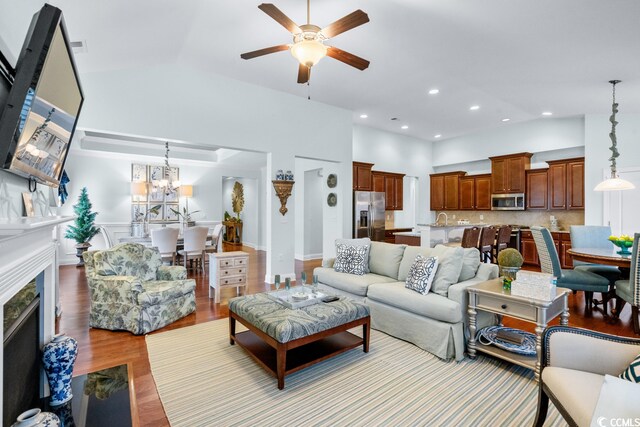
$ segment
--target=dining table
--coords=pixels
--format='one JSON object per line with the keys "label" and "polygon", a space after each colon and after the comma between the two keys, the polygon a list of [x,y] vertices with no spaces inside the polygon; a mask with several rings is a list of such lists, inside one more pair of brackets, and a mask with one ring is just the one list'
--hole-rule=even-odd
{"label": "dining table", "polygon": [[[616,252],[620,249],[615,247],[609,248],[585,248],[578,247],[568,249],[567,253],[571,256],[574,261],[580,261],[588,263],[604,265],[617,266],[620,270],[622,279],[628,279],[629,277],[631,262],[631,254],[620,254]],[[612,310],[613,320],[617,320],[619,316],[619,310]],[[609,290],[610,297],[615,297],[615,289],[613,284]],[[595,300],[592,302],[597,305],[603,302]],[[621,307],[618,302],[615,307]]]}

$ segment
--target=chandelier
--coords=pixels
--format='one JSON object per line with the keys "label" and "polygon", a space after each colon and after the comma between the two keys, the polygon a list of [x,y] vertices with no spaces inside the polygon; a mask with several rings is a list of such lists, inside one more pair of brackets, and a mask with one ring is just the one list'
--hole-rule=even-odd
{"label": "chandelier", "polygon": [[153,187],[161,191],[166,195],[170,195],[176,193],[180,185],[180,180],[174,180],[171,172],[171,168],[169,164],[169,145],[168,140],[165,144],[166,153],[165,151],[165,161],[164,174],[163,179],[157,180],[152,180]]}
{"label": "chandelier", "polygon": [[594,189],[594,191],[616,191],[634,189],[635,187],[632,183],[618,177],[617,170],[616,160],[619,155],[617,148],[616,126],[618,123],[616,120],[616,114],[618,111],[618,103],[616,103],[615,94],[615,86],[622,81],[619,80],[612,80],[608,82],[611,83],[613,87],[613,91],[612,114],[609,119],[612,125],[610,134],[611,144],[610,150],[612,154],[610,158],[611,166],[610,165],[611,173],[610,178],[607,179],[598,184]]}

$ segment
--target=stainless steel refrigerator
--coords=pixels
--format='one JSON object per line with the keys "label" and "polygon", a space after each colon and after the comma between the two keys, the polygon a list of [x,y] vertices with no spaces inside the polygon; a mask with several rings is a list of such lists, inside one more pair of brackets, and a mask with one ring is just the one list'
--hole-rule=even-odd
{"label": "stainless steel refrigerator", "polygon": [[372,240],[377,241],[385,241],[385,192],[376,192],[354,191],[354,215],[353,219],[354,223],[353,232],[354,238],[361,238],[368,237]]}

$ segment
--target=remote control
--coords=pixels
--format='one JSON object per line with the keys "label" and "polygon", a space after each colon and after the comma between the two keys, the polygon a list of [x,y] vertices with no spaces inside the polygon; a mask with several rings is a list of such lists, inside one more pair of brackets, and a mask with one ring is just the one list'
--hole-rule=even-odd
{"label": "remote control", "polygon": [[322,297],[322,301],[326,303],[328,303],[336,301],[340,299],[338,296],[327,296],[323,298]]}

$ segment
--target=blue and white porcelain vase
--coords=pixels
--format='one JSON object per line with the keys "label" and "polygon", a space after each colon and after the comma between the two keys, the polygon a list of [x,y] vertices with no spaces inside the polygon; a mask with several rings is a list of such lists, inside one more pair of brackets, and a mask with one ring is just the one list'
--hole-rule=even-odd
{"label": "blue and white porcelain vase", "polygon": [[43,363],[48,379],[51,397],[51,405],[60,405],[68,401],[72,398],[71,382],[74,362],[76,360],[78,347],[76,340],[63,334],[58,334],[53,337],[52,341],[45,345],[43,351]]}
{"label": "blue and white porcelain vase", "polygon": [[24,412],[18,416],[17,421],[11,427],[60,427],[61,424],[59,418],[55,414],[48,412],[42,412],[38,407]]}

